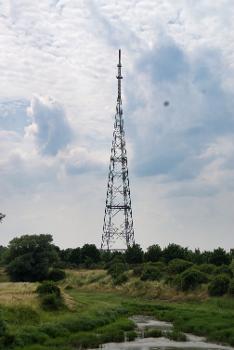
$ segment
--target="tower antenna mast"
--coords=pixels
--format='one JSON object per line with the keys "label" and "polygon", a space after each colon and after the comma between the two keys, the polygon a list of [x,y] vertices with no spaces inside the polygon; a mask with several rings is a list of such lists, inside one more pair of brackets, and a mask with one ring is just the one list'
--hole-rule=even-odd
{"label": "tower antenna mast", "polygon": [[118,70],[118,74],[116,77],[118,81],[118,92],[116,110],[112,143],[109,170],[107,189],[106,202],[104,218],[103,230],[101,248],[107,250],[113,249],[113,246],[119,238],[125,244],[125,248],[131,246],[135,243],[133,222],[130,191],[127,158],[123,117],[121,89],[121,83],[123,78],[121,70],[122,66],[121,61],[121,50],[119,50],[119,60],[117,66]]}

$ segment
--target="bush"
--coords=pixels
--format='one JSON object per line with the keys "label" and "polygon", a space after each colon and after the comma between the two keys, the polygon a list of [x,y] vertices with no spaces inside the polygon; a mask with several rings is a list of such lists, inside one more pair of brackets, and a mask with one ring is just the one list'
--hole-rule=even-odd
{"label": "bush", "polygon": [[69,334],[68,330],[63,327],[59,324],[54,323],[45,323],[41,325],[39,329],[40,331],[48,335],[50,338],[63,337],[67,336]]}
{"label": "bush", "polygon": [[116,285],[120,285],[126,283],[128,280],[128,276],[125,274],[121,274],[113,278],[113,284]]}
{"label": "bush", "polygon": [[193,290],[197,288],[199,285],[208,281],[207,276],[203,273],[193,268],[186,270],[177,277],[176,281],[177,287],[183,291]]}
{"label": "bush", "polygon": [[0,337],[4,336],[6,334],[7,330],[7,325],[5,321],[1,318],[0,319]]}
{"label": "bush", "polygon": [[109,266],[108,270],[108,274],[110,274],[111,275],[113,279],[117,278],[118,276],[123,274],[126,270],[126,264],[119,262],[114,262]]}
{"label": "bush", "polygon": [[129,331],[127,332],[126,333],[126,340],[128,341],[132,341],[136,339],[138,335],[137,334],[135,331]]}
{"label": "bush", "polygon": [[141,265],[137,265],[133,267],[133,275],[139,277],[140,277],[143,272],[144,267],[141,263]]}
{"label": "bush", "polygon": [[46,281],[42,283],[37,287],[36,291],[39,295],[40,296],[48,295],[53,294],[58,297],[62,296],[61,295],[61,293],[60,289],[54,282],[50,281]]}
{"label": "bush", "polygon": [[158,280],[161,278],[162,274],[160,270],[156,267],[151,265],[145,265],[143,271],[142,276],[141,274],[141,279],[142,281],[151,280],[151,281]]}
{"label": "bush", "polygon": [[214,279],[209,285],[208,288],[209,295],[214,296],[221,296],[227,293],[230,281],[228,277],[227,276],[223,274],[224,275],[219,275],[216,277]]}
{"label": "bush", "polygon": [[203,263],[205,264],[198,265],[196,268],[202,272],[209,274],[213,274],[216,268],[216,266],[212,264],[211,264]]}
{"label": "bush", "polygon": [[170,340],[179,341],[187,341],[187,338],[185,334],[179,331],[175,330],[171,331],[170,331],[166,333],[166,337],[170,339]]}
{"label": "bush", "polygon": [[168,272],[172,274],[178,274],[183,272],[189,268],[193,265],[191,262],[181,259],[174,259],[170,261],[168,265]]}
{"label": "bush", "polygon": [[234,296],[234,278],[230,280],[229,287],[228,291],[229,295]]}
{"label": "bush", "polygon": [[225,274],[230,277],[233,277],[233,275],[232,271],[230,267],[226,265],[223,265],[216,267],[215,272],[217,275],[224,274]]}
{"label": "bush", "polygon": [[41,299],[41,304],[43,309],[46,310],[52,311],[53,310],[58,310],[64,306],[64,304],[62,298],[57,296],[56,294],[46,294],[48,295],[43,295],[43,297]]}
{"label": "bush", "polygon": [[66,276],[65,271],[62,270],[57,268],[55,268],[51,270],[48,275],[48,280],[54,281],[55,282],[65,279]]}

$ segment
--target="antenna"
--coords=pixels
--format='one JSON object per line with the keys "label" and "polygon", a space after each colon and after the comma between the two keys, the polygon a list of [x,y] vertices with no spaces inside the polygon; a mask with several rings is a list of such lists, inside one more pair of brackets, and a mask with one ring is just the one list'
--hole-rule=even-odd
{"label": "antenna", "polygon": [[105,249],[110,250],[117,239],[122,239],[127,247],[131,246],[135,243],[132,213],[130,191],[128,172],[127,157],[123,119],[121,92],[121,81],[123,78],[121,72],[122,65],[121,64],[121,50],[119,50],[118,74],[116,77],[118,80],[118,93],[114,128],[110,160],[108,180],[106,200],[101,249]]}
{"label": "antenna", "polygon": [[121,96],[121,79],[123,79],[121,72],[122,65],[121,64],[121,49],[119,49],[119,62],[117,66],[118,70],[118,75],[116,77],[118,80],[118,95],[117,102],[118,102],[122,103]]}

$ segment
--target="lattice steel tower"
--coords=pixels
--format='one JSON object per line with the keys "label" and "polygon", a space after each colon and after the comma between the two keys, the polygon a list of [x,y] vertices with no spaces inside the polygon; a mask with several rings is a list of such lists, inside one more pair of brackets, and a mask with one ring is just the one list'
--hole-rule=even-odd
{"label": "lattice steel tower", "polygon": [[127,157],[123,117],[121,90],[121,82],[122,78],[121,71],[122,66],[121,63],[121,50],[119,50],[119,62],[117,66],[118,70],[118,74],[116,77],[118,81],[118,93],[116,110],[112,144],[110,160],[108,181],[105,211],[104,220],[102,240],[101,248],[109,250],[116,241],[118,239],[122,239],[125,243],[127,247],[134,244],[134,233],[132,213],[130,192],[128,172]]}

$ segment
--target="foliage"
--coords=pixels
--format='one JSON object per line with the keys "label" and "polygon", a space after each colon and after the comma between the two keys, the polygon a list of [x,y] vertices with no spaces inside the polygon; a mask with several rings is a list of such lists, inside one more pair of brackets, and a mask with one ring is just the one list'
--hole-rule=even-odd
{"label": "foliage", "polygon": [[43,309],[46,310],[53,311],[58,310],[64,306],[64,303],[62,298],[61,297],[60,295],[59,297],[55,294],[46,294],[48,295],[43,295],[41,298],[41,304]]}
{"label": "foliage", "polygon": [[7,325],[5,321],[6,320],[3,320],[1,313],[0,316],[0,338],[6,334],[7,332]]}
{"label": "foliage", "polygon": [[65,279],[66,275],[65,271],[57,268],[53,268],[55,269],[50,270],[48,276],[48,280],[55,281],[55,282]]}
{"label": "foliage", "polygon": [[163,253],[164,260],[168,263],[170,261],[174,259],[186,259],[187,252],[187,248],[184,248],[179,245],[175,244],[169,244],[168,246],[164,248]]}
{"label": "foliage", "polygon": [[179,341],[187,341],[187,338],[185,334],[177,330],[174,330],[166,332],[166,337],[170,339],[170,340]]}
{"label": "foliage", "polygon": [[162,252],[161,247],[157,244],[153,245],[152,245],[147,248],[147,251],[144,256],[145,257],[145,261],[151,262],[155,262],[159,261],[162,256]]}
{"label": "foliage", "polygon": [[228,292],[230,296],[231,295],[233,297],[234,297],[234,278],[230,280]]}
{"label": "foliage", "polygon": [[182,290],[183,291],[193,290],[199,286],[201,284],[207,282],[207,280],[208,280],[206,275],[200,271],[194,268],[191,268],[186,270],[178,276],[176,283],[178,288]]}
{"label": "foliage", "polygon": [[127,282],[128,281],[128,277],[126,273],[123,273],[113,278],[113,284],[116,285],[121,285]]}
{"label": "foliage", "polygon": [[36,291],[40,297],[41,303],[43,309],[46,310],[52,311],[53,310],[57,310],[63,307],[64,305],[63,299],[61,295],[61,292],[59,287],[55,285],[55,283],[51,281],[44,281],[41,285],[37,287]]}
{"label": "foliage", "polygon": [[231,268],[227,265],[223,265],[225,264],[218,266],[217,266],[215,270],[215,273],[216,275],[225,274],[229,277],[233,277],[233,274]]}
{"label": "foliage", "polygon": [[222,274],[217,276],[209,283],[208,289],[209,295],[214,296],[221,296],[228,292],[229,285],[230,281],[228,277],[226,275]]}
{"label": "foliage", "polygon": [[149,264],[145,264],[141,277],[141,280],[143,281],[150,280],[152,281],[159,280],[162,276],[161,270],[154,266]]}
{"label": "foliage", "polygon": [[[229,267],[230,267],[231,271],[232,271],[234,277],[234,258],[232,258],[232,260]],[[233,249],[233,251],[234,251],[234,250]]]}
{"label": "foliage", "polygon": [[209,260],[210,263],[219,266],[225,264],[225,265],[229,265],[231,261],[231,257],[230,256],[224,249],[219,247],[220,248],[215,249],[212,253]]}
{"label": "foliage", "polygon": [[139,277],[141,276],[143,272],[144,266],[143,264],[141,264],[133,266],[133,275]]}
{"label": "foliage", "polygon": [[115,259],[109,267],[108,270],[108,274],[109,274],[113,277],[111,278],[116,278],[120,275],[124,273],[127,269],[127,268],[126,264],[122,263],[123,262],[119,262],[117,261]]}
{"label": "foliage", "polygon": [[95,245],[96,244],[85,244],[81,249],[81,259],[83,263],[89,259],[93,262],[91,263],[96,263],[100,261],[101,256],[100,252]]}
{"label": "foliage", "polygon": [[9,244],[9,248],[7,252],[6,260],[7,264],[7,272],[9,273],[11,280],[16,281],[41,281],[47,278],[50,266],[58,260],[58,256],[54,246],[52,244],[52,235],[25,235],[18,238],[14,238]]}
{"label": "foliage", "polygon": [[168,264],[168,272],[172,274],[178,274],[183,272],[189,268],[193,265],[191,262],[181,259],[172,259]]}
{"label": "foliage", "polygon": [[212,264],[204,263],[202,264],[197,266],[196,268],[200,270],[202,272],[209,274],[213,274],[216,269],[216,266]]}
{"label": "foliage", "polygon": [[138,264],[143,262],[144,254],[142,249],[139,244],[134,244],[133,246],[129,246],[126,251],[125,254],[126,262],[129,264]]}
{"label": "foliage", "polygon": [[54,282],[50,281],[45,281],[39,285],[36,290],[39,296],[48,295],[54,294],[55,295],[58,297],[62,296],[61,295],[61,293],[60,289]]}

